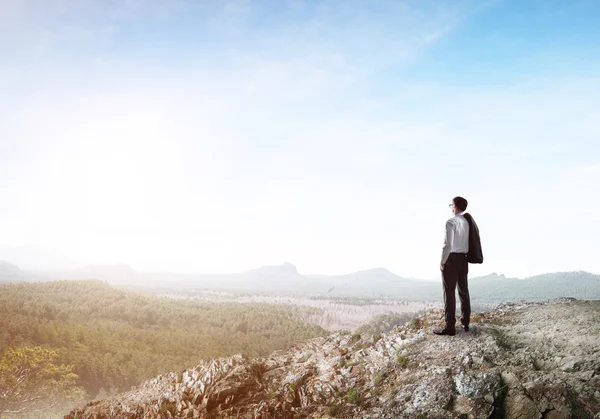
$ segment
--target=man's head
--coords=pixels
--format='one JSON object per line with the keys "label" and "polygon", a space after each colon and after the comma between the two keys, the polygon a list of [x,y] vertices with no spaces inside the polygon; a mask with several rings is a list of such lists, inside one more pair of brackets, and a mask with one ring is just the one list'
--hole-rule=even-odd
{"label": "man's head", "polygon": [[467,209],[468,201],[462,197],[458,196],[454,198],[453,197],[452,204],[449,205],[454,215],[459,214],[463,212]]}

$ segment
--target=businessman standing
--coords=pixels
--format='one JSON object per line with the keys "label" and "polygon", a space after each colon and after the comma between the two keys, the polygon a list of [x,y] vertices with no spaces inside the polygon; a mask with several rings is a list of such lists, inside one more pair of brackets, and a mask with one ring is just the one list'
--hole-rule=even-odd
{"label": "businessman standing", "polygon": [[450,205],[451,210],[454,216],[447,221],[445,227],[445,236],[441,260],[441,269],[443,281],[445,316],[445,328],[432,331],[438,335],[455,335],[456,312],[456,302],[455,291],[457,287],[461,304],[461,322],[465,331],[469,330],[470,313],[471,311],[467,277],[468,273],[469,231],[469,222],[463,214],[468,204],[467,200],[461,197],[455,197]]}

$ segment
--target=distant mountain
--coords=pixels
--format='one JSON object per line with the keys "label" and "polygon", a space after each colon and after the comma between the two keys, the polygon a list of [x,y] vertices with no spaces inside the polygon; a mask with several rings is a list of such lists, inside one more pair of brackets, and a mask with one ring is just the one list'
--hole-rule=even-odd
{"label": "distant mountain", "polygon": [[585,271],[577,271],[573,272],[564,272],[548,273],[540,275],[533,276],[526,279],[537,281],[540,280],[550,280],[558,282],[567,283],[574,281],[585,281],[591,284],[597,284],[597,282],[600,278],[600,275],[596,275]]}
{"label": "distant mountain", "polygon": [[345,296],[384,298],[401,296],[407,299],[426,299],[435,298],[432,292],[433,288],[430,283],[421,282],[401,277],[397,275],[385,268],[380,267],[378,268],[364,270],[348,274],[327,276],[323,275],[312,275],[306,277],[311,286],[312,290],[320,292],[332,297]]}
{"label": "distant mountain", "polygon": [[507,278],[502,275],[493,274],[483,277],[474,278],[469,280],[469,286],[472,299],[491,302],[512,301],[524,299],[534,301],[563,297],[572,297],[580,299],[600,299],[600,275],[582,271],[575,272],[563,272],[542,274],[523,279],[513,278]]}
{"label": "distant mountain", "polygon": [[[158,285],[182,289],[190,288],[232,292],[254,293],[299,294],[328,297],[351,297],[396,298],[411,300],[440,300],[442,296],[441,280],[433,282],[413,280],[399,276],[384,268],[376,268],[343,275],[300,275],[292,264],[273,267],[265,267],[250,271],[236,274],[204,275],[144,274],[138,274],[136,281],[147,286]],[[510,278],[495,273],[482,277],[470,278],[469,283],[472,302],[494,304],[500,302],[525,299],[535,301],[563,297],[572,297],[580,299],[600,299],[600,276],[586,272],[563,272],[546,274],[524,279]]]}
{"label": "distant mountain", "polygon": [[185,274],[163,273],[139,273],[135,276],[125,281],[114,281],[115,285],[123,284],[140,286],[167,287],[178,289],[198,289],[245,293],[272,293],[287,294],[303,292],[307,285],[306,278],[299,274],[296,267],[288,262],[282,265],[272,266],[265,266],[245,272],[226,274]]}
{"label": "distant mountain", "polygon": [[5,261],[0,260],[0,283],[5,282],[21,282],[25,280],[26,274],[18,267]]}
{"label": "distant mountain", "polygon": [[[0,280],[14,280],[94,279],[105,280],[116,286],[123,286],[220,291],[233,293],[293,294],[327,297],[355,297],[390,298],[412,300],[440,300],[442,296],[441,280],[433,281],[421,281],[402,277],[382,267],[375,268],[342,275],[301,275],[292,263],[262,267],[245,272],[228,274],[186,274],[137,272],[126,264],[106,265],[92,265],[84,268],[65,271],[45,271],[32,273],[25,271],[23,276],[19,276],[19,269],[9,264],[4,268],[5,274],[0,276]],[[472,302],[487,304],[525,299],[533,301],[563,297],[572,297],[580,299],[600,299],[600,275],[579,271],[545,274],[523,279],[506,277],[502,274],[492,273],[488,275],[468,279]]]}
{"label": "distant mountain", "polygon": [[416,292],[421,286],[419,282],[403,278],[382,267],[343,275],[301,275],[293,264],[285,263],[281,265],[265,266],[245,272],[229,274],[196,274],[150,273],[137,272],[127,265],[96,265],[69,271],[55,271],[37,272],[49,279],[96,279],[105,280],[114,285],[122,285],[142,287],[165,287],[177,289],[200,289],[231,292],[252,293],[301,294],[337,296],[368,296],[372,297],[403,296],[407,298],[419,298],[423,293]]}

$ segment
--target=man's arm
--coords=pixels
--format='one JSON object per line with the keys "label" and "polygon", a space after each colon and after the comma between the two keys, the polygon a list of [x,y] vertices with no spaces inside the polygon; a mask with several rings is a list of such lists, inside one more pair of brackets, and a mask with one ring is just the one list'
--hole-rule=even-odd
{"label": "man's arm", "polygon": [[450,220],[448,220],[445,227],[445,233],[444,242],[441,260],[442,270],[445,263],[446,263],[448,258],[451,251],[451,247],[453,235],[453,228],[452,224]]}

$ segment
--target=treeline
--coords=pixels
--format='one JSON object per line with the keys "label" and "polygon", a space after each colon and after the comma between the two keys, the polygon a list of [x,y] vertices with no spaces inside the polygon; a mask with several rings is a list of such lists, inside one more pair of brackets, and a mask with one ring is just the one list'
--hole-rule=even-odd
{"label": "treeline", "polygon": [[87,281],[60,281],[39,283],[0,285],[0,356],[9,348],[40,346],[59,350],[59,363],[73,366],[73,371],[78,375],[77,385],[84,388],[90,397],[124,390],[160,373],[179,370],[196,364],[202,359],[242,353],[251,356],[264,356],[277,349],[285,348],[296,341],[327,334],[325,330],[317,326],[304,324],[298,319],[317,309],[287,305],[255,303],[251,304],[224,303],[152,297],[112,288],[105,282],[91,280]]}

